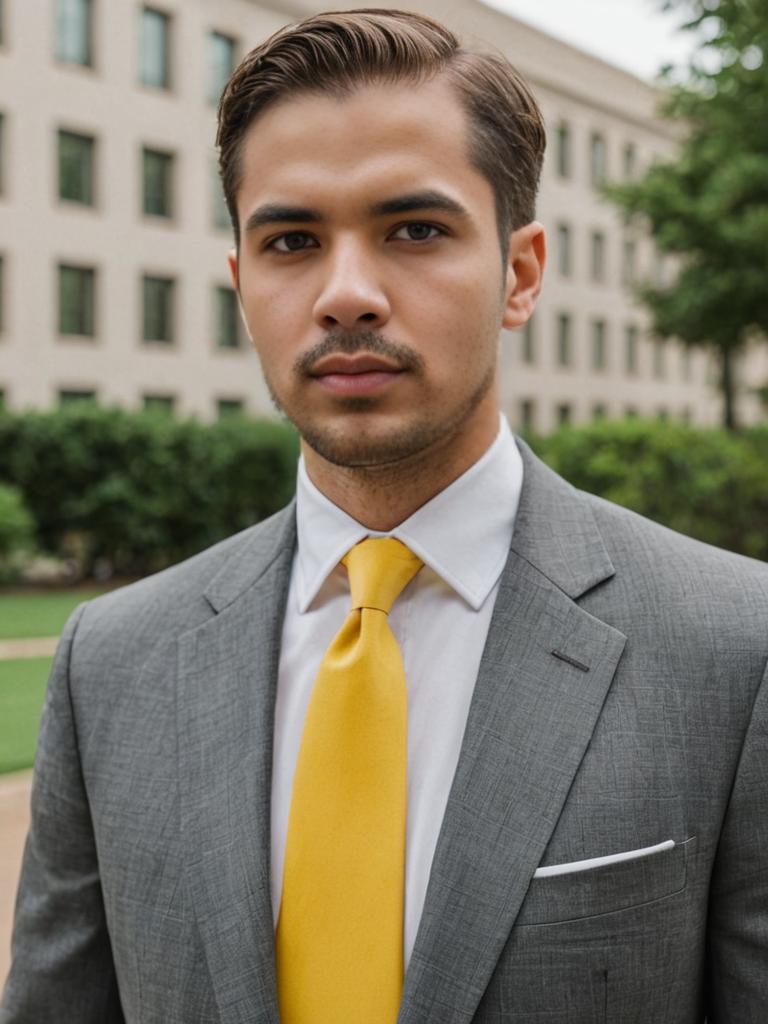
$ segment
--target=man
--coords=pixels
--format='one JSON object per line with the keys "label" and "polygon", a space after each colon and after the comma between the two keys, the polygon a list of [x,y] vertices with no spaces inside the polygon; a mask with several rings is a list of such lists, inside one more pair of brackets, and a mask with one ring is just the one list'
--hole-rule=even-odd
{"label": "man", "polygon": [[58,1022],[274,1022],[452,1024],[529,1021],[539,1024],[748,1024],[768,1019],[768,637],[768,574],[764,566],[696,543],[568,486],[511,437],[499,413],[496,352],[499,328],[518,329],[532,314],[546,253],[533,205],[543,148],[542,119],[525,85],[501,57],[469,55],[441,25],[409,13],[365,11],[319,16],[281,32],[247,56],[222,97],[219,134],[223,180],[237,232],[231,270],[273,397],[303,435],[296,505],[167,572],[79,608],[65,630],[49,686],[35,774],[32,824],[20,887],[12,969],[0,1016],[3,1024]]}

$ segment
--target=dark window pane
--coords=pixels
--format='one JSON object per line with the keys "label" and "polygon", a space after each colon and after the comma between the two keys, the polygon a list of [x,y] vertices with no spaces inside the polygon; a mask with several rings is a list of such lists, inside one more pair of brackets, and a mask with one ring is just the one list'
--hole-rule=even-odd
{"label": "dark window pane", "polygon": [[571,319],[569,314],[559,314],[557,320],[557,363],[561,366],[569,366],[571,361]]}
{"label": "dark window pane", "polygon": [[55,53],[59,61],[87,66],[92,66],[92,9],[91,0],[56,0]]}
{"label": "dark window pane", "polygon": [[592,186],[599,187],[605,182],[606,176],[606,145],[604,137],[598,133],[592,133],[590,140],[590,175]]}
{"label": "dark window pane", "polygon": [[244,414],[244,402],[239,399],[220,399],[217,403],[217,415],[221,419],[240,416]]}
{"label": "dark window pane", "polygon": [[571,174],[571,138],[569,126],[563,122],[558,126],[557,133],[556,158],[558,175],[563,178],[569,178]]}
{"label": "dark window pane", "polygon": [[561,426],[569,424],[571,421],[571,407],[567,402],[557,405],[556,412],[557,423]]}
{"label": "dark window pane", "polygon": [[171,217],[173,210],[172,182],[173,178],[173,155],[144,148],[143,153],[143,207],[144,213],[156,216]]}
{"label": "dark window pane", "polygon": [[148,394],[143,396],[143,405],[144,411],[172,417],[174,411],[175,403],[175,397],[171,395],[164,395]]}
{"label": "dark window pane", "polygon": [[564,276],[569,276],[571,272],[572,261],[571,256],[571,236],[570,227],[566,224],[560,223],[557,227],[557,256],[559,273]]}
{"label": "dark window pane", "polygon": [[67,406],[85,403],[92,403],[96,401],[96,392],[93,390],[78,390],[64,389],[58,391],[58,398],[60,406]]}
{"label": "dark window pane", "polygon": [[228,36],[217,32],[210,32],[207,43],[208,59],[208,97],[211,102],[217,103],[223,90],[229,79],[234,69],[235,57],[235,40]]}
{"label": "dark window pane", "polygon": [[607,364],[606,341],[606,326],[604,321],[600,320],[595,320],[592,324],[592,338],[593,344],[592,361],[593,369],[598,370],[604,370]]}
{"label": "dark window pane", "polygon": [[94,336],[94,294],[95,272],[92,268],[88,268],[59,265],[59,333],[63,335]]}
{"label": "dark window pane", "polygon": [[90,137],[66,131],[59,131],[58,140],[59,170],[59,198],[89,205],[93,205],[93,166],[94,140]]}
{"label": "dark window pane", "polygon": [[173,279],[144,276],[143,281],[143,341],[168,343],[173,341],[173,303],[174,283]]}
{"label": "dark window pane", "polygon": [[626,328],[625,341],[625,368],[628,375],[636,375],[638,366],[638,330],[636,326],[631,325]]}
{"label": "dark window pane", "polygon": [[217,327],[216,337],[218,346],[231,348],[238,347],[240,343],[239,320],[239,313],[236,294],[233,289],[225,287],[216,287]]}
{"label": "dark window pane", "polygon": [[593,232],[591,236],[591,276],[593,281],[598,282],[602,282],[605,278],[605,235],[601,232]]}
{"label": "dark window pane", "polygon": [[212,207],[213,213],[212,220],[214,228],[221,229],[231,229],[232,226],[227,206],[225,200],[217,161],[213,160],[211,167]]}
{"label": "dark window pane", "polygon": [[534,319],[530,318],[523,327],[522,332],[522,358],[523,362],[529,365],[535,363],[536,356],[535,347],[535,336]]}
{"label": "dark window pane", "polygon": [[165,13],[149,8],[144,8],[141,12],[139,66],[139,77],[142,84],[159,88],[168,88],[170,84],[169,53],[170,19]]}

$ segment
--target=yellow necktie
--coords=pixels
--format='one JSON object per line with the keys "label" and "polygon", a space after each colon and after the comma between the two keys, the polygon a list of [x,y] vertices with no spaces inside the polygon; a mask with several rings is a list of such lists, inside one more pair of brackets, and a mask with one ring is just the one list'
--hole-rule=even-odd
{"label": "yellow necktie", "polygon": [[281,1024],[396,1024],[403,981],[403,931],[407,780],[407,689],[401,653],[386,618],[392,604],[423,563],[394,538],[368,539],[352,548],[343,560],[349,575],[352,610],[324,656],[310,700],[293,785],[287,835],[282,896],[276,939],[278,990]]}

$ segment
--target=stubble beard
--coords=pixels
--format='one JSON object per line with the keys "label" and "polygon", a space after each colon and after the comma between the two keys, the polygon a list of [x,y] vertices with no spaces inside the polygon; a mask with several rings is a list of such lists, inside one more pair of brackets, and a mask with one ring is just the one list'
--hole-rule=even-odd
{"label": "stubble beard", "polygon": [[[371,435],[351,424],[327,427],[302,413],[299,404],[281,402],[265,373],[265,379],[270,396],[276,409],[294,424],[305,443],[326,461],[336,466],[354,470],[369,470],[418,463],[421,456],[445,442],[449,442],[484,399],[493,385],[496,370],[491,364],[473,392],[468,395],[459,407],[443,410],[437,418],[421,419],[417,416],[407,425]],[[350,355],[363,352],[379,355],[395,363],[402,371],[424,378],[424,366],[422,358],[410,348],[393,342],[373,330],[352,332],[335,332],[297,359],[292,369],[294,378],[304,382],[312,377],[312,368],[325,356],[341,353]],[[340,407],[352,416],[369,412],[374,414],[380,403],[376,397],[352,396],[339,399]]]}

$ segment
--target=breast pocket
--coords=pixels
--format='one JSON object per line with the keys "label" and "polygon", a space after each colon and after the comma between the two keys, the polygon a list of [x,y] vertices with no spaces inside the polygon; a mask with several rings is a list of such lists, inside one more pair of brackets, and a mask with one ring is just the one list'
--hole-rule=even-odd
{"label": "breast pocket", "polygon": [[676,894],[686,887],[686,862],[695,849],[696,837],[691,837],[684,842],[628,859],[587,868],[533,878],[515,924],[516,927],[568,922],[636,907]]}

